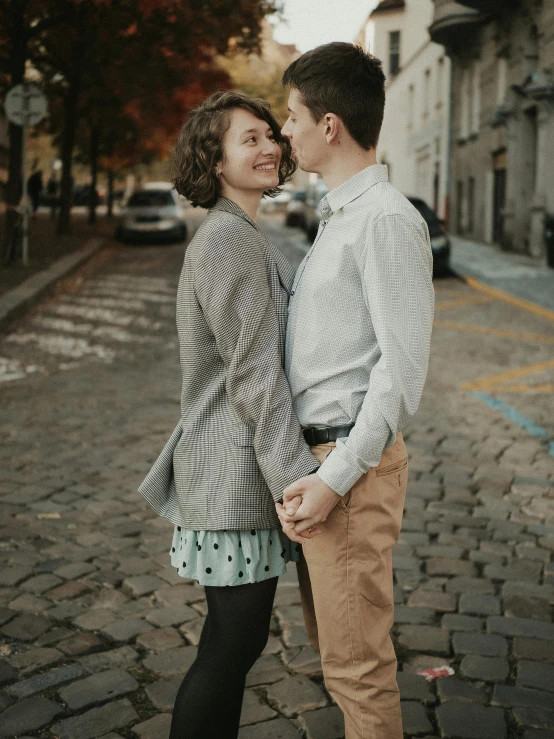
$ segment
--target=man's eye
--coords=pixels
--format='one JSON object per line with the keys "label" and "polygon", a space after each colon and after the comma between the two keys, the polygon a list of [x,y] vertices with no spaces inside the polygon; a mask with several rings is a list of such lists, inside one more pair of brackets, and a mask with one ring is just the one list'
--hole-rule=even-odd
{"label": "man's eye", "polygon": [[254,141],[256,140],[255,137],[251,137],[245,142]]}

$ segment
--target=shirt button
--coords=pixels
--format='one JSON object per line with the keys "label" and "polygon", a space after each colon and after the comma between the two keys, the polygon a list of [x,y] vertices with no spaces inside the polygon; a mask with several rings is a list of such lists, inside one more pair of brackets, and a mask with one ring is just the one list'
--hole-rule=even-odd
{"label": "shirt button", "polygon": [[295,291],[292,291],[291,294],[292,297],[295,293]]}

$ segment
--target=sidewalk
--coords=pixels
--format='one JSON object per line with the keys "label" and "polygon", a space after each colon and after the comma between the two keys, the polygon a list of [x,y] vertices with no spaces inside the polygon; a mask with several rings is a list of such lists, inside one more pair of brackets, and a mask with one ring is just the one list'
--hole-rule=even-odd
{"label": "sidewalk", "polygon": [[114,228],[114,221],[99,216],[96,223],[89,224],[85,213],[72,213],[72,233],[62,235],[56,234],[56,222],[50,219],[48,212],[42,208],[30,221],[29,238],[29,263],[24,267],[20,261],[8,266],[0,264],[0,329],[13,320],[62,278],[96,253],[112,235]]}
{"label": "sidewalk", "polygon": [[494,288],[554,311],[554,270],[524,254],[503,251],[494,246],[472,241],[451,235],[452,250],[451,267],[460,277],[472,277]]}
{"label": "sidewalk", "polygon": [[[111,237],[115,229],[116,219],[108,220],[104,215],[98,215],[96,224],[89,224],[84,209],[73,209],[72,216],[72,233],[62,235],[56,234],[56,222],[50,219],[49,212],[41,207],[36,215],[31,218],[29,225],[29,264],[25,267],[19,262],[6,267],[3,263],[3,255],[0,254],[0,296],[4,295],[20,285],[29,278],[47,269],[60,259],[74,253],[88,241],[94,238],[106,239]],[[0,226],[4,225],[0,217]]]}

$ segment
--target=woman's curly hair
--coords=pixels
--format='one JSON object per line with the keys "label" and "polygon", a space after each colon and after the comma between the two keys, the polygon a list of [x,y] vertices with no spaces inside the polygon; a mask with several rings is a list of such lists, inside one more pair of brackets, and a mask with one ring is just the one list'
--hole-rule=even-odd
{"label": "woman's curly hair", "polygon": [[280,186],[290,179],[297,166],[293,156],[290,142],[282,136],[279,123],[272,113],[269,104],[264,100],[252,97],[238,91],[227,91],[213,93],[197,108],[193,110],[182,128],[176,143],[175,150],[173,183],[177,192],[189,199],[193,206],[212,207],[220,195],[220,183],[216,173],[216,163],[224,158],[223,138],[230,125],[230,114],[234,109],[241,108],[250,112],[259,119],[265,121],[271,129],[282,153],[279,169],[279,185],[263,193],[272,198],[281,191]]}

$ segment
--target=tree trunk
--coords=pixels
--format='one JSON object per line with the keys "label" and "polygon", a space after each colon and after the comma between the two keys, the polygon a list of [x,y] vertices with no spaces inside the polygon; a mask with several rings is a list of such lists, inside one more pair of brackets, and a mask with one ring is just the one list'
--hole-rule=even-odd
{"label": "tree trunk", "polygon": [[98,128],[95,124],[90,131],[90,165],[91,183],[89,197],[89,212],[88,221],[91,225],[96,222],[97,190],[97,166],[98,154],[99,132]]}
{"label": "tree trunk", "polygon": [[108,177],[107,203],[107,217],[110,218],[113,216],[113,201],[114,179],[114,174],[113,169],[110,168],[107,173]]}
{"label": "tree trunk", "polygon": [[[23,194],[22,171],[22,152],[23,128],[10,122],[8,131],[9,135],[8,166],[8,180],[6,190],[6,201],[7,207],[4,236],[5,244],[10,243],[13,229],[17,217],[12,208],[18,205]],[[28,38],[24,24],[24,16],[26,3],[21,3],[14,6],[13,14],[12,51],[9,63],[10,69],[10,88],[24,82],[25,66],[27,55],[27,42]]]}
{"label": "tree trunk", "polygon": [[69,85],[64,101],[64,128],[61,147],[62,170],[60,194],[60,209],[57,226],[57,234],[71,233],[71,210],[73,195],[72,161],[78,118],[78,103],[81,90],[81,70],[85,44],[85,25],[84,21],[86,8],[79,4],[76,11],[76,23],[77,31],[72,52],[71,75],[68,81]]}
{"label": "tree trunk", "polygon": [[64,102],[64,130],[61,147],[62,170],[60,192],[60,209],[57,226],[57,234],[71,234],[71,210],[73,195],[72,159],[77,123],[77,103],[79,94],[76,84],[72,81]]}

